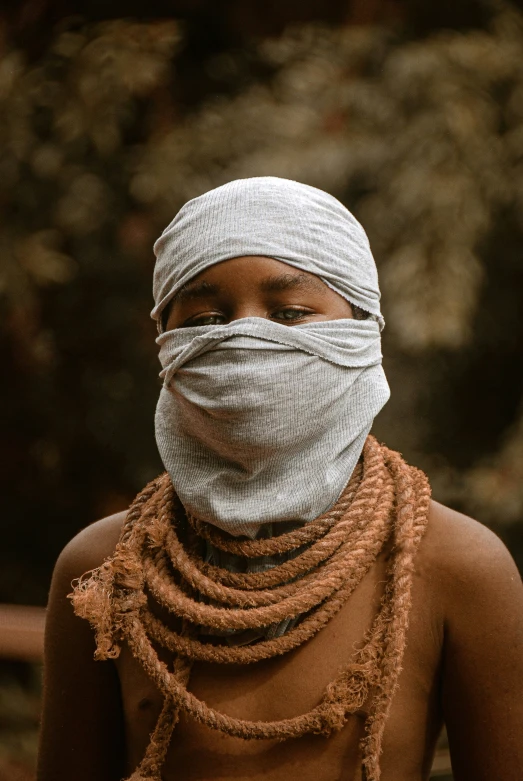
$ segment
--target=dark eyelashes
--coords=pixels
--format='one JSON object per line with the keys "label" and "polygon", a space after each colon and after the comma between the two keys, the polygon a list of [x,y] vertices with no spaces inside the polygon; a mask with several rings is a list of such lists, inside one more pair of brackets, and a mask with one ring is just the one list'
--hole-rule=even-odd
{"label": "dark eyelashes", "polygon": [[[274,311],[271,315],[271,319],[280,320],[284,322],[292,322],[315,313],[311,310],[302,308],[295,306],[288,307],[283,307]],[[211,312],[205,314],[195,315],[181,323],[181,327],[185,327],[198,326],[201,321],[216,319],[227,319],[223,313]],[[288,312],[293,313],[292,317],[277,316]],[[204,323],[202,325],[216,325],[219,323]]]}

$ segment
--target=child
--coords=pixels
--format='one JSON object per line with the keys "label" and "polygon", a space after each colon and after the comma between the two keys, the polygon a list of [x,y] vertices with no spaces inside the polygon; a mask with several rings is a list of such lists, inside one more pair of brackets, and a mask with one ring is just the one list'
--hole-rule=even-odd
{"label": "child", "polygon": [[514,563],[501,542],[482,525],[431,501],[427,478],[369,435],[373,419],[390,395],[381,364],[379,291],[375,265],[362,227],[337,200],[319,190],[287,180],[267,177],[234,181],[187,203],[157,241],[153,316],[158,323],[163,384],[156,414],[156,440],[167,472],[148,485],[128,510],[87,527],[64,549],[55,568],[48,610],[43,718],[38,781],[198,780],[217,779],[419,781],[428,778],[438,733],[446,722],[455,781],[520,781],[523,775],[523,588]]}

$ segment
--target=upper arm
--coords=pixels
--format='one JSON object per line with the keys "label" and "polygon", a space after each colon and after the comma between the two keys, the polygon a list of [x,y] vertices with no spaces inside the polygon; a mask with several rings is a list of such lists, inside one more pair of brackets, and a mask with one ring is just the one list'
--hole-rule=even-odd
{"label": "upper arm", "polygon": [[38,781],[54,781],[73,778],[78,781],[118,781],[125,773],[125,759],[123,721],[118,678],[113,661],[95,662],[93,658],[95,650],[94,634],[87,621],[77,617],[67,596],[71,591],[71,581],[98,564],[110,553],[116,541],[115,534],[119,525],[114,516],[82,531],[64,550],[55,565],[49,599],[46,623],[44,662],[44,685],[41,732],[38,762]]}
{"label": "upper arm", "polygon": [[502,542],[489,530],[472,520],[448,511],[450,524],[444,569],[443,589],[446,601],[446,616],[443,673],[443,705],[455,781],[490,781],[494,778],[501,778],[505,781],[521,781],[523,769],[523,586],[516,565]]}

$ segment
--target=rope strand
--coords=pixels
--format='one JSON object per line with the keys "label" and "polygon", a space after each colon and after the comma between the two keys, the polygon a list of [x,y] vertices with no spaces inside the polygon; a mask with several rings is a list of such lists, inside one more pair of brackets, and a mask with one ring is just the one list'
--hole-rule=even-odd
{"label": "rope strand", "polygon": [[[363,464],[358,466],[337,504],[318,519],[290,532],[264,540],[237,539],[216,528],[185,514],[167,474],[155,479],[138,496],[129,511],[115,553],[97,569],[78,580],[71,597],[76,614],[89,620],[96,632],[97,659],[117,657],[123,642],[164,695],[164,705],[144,757],[128,781],[161,781],[161,769],[181,710],[208,727],[245,740],[286,739],[313,733],[327,735],[339,729],[372,696],[361,749],[366,781],[379,781],[383,732],[401,669],[408,626],[415,555],[427,524],[430,490],[426,476],[369,436],[363,450]],[[284,654],[310,640],[341,609],[368,572],[390,537],[392,546],[383,596],[377,613],[360,649],[327,687],[317,705],[307,713],[279,721],[261,722],[231,718],[197,699],[188,689],[191,665],[197,660],[225,664],[248,664]],[[293,557],[263,572],[237,573],[206,563],[198,549],[204,539],[224,552],[248,558],[294,553]],[[209,643],[197,637],[201,625],[215,630],[259,630],[287,619],[295,619],[294,625],[280,637],[265,637],[249,645]],[[180,632],[169,627],[149,609],[150,598],[183,622]],[[159,658],[153,643],[175,654],[172,672]]]}

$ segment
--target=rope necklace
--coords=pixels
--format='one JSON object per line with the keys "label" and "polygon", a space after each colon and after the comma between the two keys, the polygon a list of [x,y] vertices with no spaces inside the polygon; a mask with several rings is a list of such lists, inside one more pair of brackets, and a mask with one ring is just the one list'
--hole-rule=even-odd
{"label": "rope necklace", "polygon": [[[369,435],[363,451],[363,465],[357,469],[337,503],[327,513],[300,528],[269,539],[253,540],[237,539],[208,524],[186,515],[166,473],[150,483],[131,504],[116,551],[97,569],[79,579],[71,596],[76,614],[90,621],[96,633],[96,659],[116,658],[124,641],[164,696],[163,707],[145,755],[128,781],[161,781],[161,769],[180,710],[209,727],[243,739],[287,739],[312,733],[328,735],[340,728],[371,697],[370,711],[361,745],[362,763],[367,781],[380,780],[379,760],[385,723],[397,684],[406,641],[414,558],[427,524],[430,490],[426,476]],[[344,605],[390,539],[392,548],[382,602],[360,649],[356,651],[310,712],[270,723],[228,717],[197,698],[187,689],[192,662],[200,660],[222,664],[249,664],[289,652],[314,636]],[[301,550],[296,556],[263,572],[237,573],[204,562],[201,553],[203,538],[222,551],[251,558]],[[286,619],[297,619],[285,634],[248,645],[233,646],[204,642],[197,635],[201,625],[219,630],[259,629]],[[149,609],[151,599],[182,621],[180,630],[171,629]],[[171,669],[159,659],[153,643],[175,654]]]}

